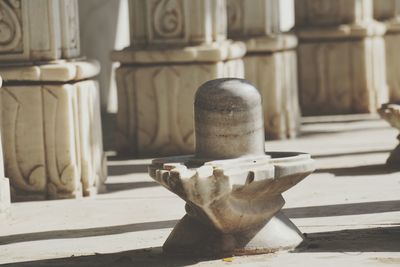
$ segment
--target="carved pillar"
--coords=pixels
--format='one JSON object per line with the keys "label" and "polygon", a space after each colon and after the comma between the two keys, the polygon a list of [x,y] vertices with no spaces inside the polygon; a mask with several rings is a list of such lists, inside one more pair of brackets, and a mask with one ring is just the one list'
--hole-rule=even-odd
{"label": "carved pillar", "polygon": [[376,112],[377,107],[388,100],[388,89],[386,81],[385,58],[385,51],[384,42],[382,37],[386,30],[384,25],[373,20],[372,15],[373,6],[371,0],[295,0],[296,28],[300,42],[298,51],[299,61],[299,82],[301,107],[304,115],[323,115]]}
{"label": "carved pillar", "polygon": [[10,1],[0,1],[0,38],[0,74],[4,80],[4,85],[0,92],[2,115],[1,127],[2,131],[6,175],[10,178],[12,200],[72,198],[94,194],[100,188],[106,176],[105,158],[102,147],[99,98],[97,82],[91,79],[99,73],[99,63],[80,59],[77,0]]}
{"label": "carved pillar", "polygon": [[279,0],[227,0],[228,8],[228,34],[232,39],[244,41],[248,52],[244,58],[245,74],[246,79],[250,81],[259,89],[263,99],[264,119],[265,130],[267,139],[281,139],[295,137],[299,129],[300,111],[298,100],[297,75],[297,58],[296,54],[297,40],[296,36],[292,34],[282,34],[280,30],[279,19]]}
{"label": "carved pillar", "polygon": [[226,0],[167,0],[155,1],[129,0],[130,11],[131,46],[121,51],[115,51],[112,58],[122,64],[116,73],[118,91],[117,144],[119,152],[139,156],[184,154],[194,152],[193,110],[192,106],[196,89],[207,80],[224,77],[243,77],[243,63],[241,59],[245,52],[244,44],[240,43],[234,43],[226,39]]}
{"label": "carved pillar", "polygon": [[[4,165],[2,149],[1,143],[2,145],[2,138],[0,133],[0,215],[5,213],[8,211],[10,204],[10,190],[9,181],[6,177],[5,179],[4,169]],[[0,76],[0,89],[2,84],[2,79]],[[0,123],[1,121],[1,108],[0,110]]]}
{"label": "carved pillar", "polygon": [[389,88],[390,96],[390,101],[400,101],[400,53],[398,52],[400,45],[400,0],[374,0],[374,18],[385,23],[387,27],[387,30],[384,38],[385,42],[386,52],[386,60],[387,80]]}

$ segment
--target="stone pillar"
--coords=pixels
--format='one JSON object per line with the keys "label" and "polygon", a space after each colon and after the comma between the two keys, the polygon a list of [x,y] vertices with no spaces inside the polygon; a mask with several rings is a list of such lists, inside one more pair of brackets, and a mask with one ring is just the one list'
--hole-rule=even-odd
{"label": "stone pillar", "polygon": [[280,30],[279,16],[280,12],[279,0],[227,0],[228,8],[228,36],[233,39],[245,42],[247,50],[247,54],[244,58],[245,74],[246,79],[253,83],[260,91],[262,96],[264,113],[264,124],[267,139],[281,139],[295,137],[298,132],[300,124],[300,110],[298,101],[297,72],[297,56],[295,50],[297,46],[297,39],[295,35],[291,34],[282,34]]}
{"label": "stone pillar", "polygon": [[78,12],[76,0],[44,0],[40,1],[0,1],[1,20],[0,73],[4,80],[4,85],[0,92],[2,114],[1,127],[3,138],[5,169],[6,174],[10,179],[12,200],[19,200],[69,198],[91,195],[100,188],[106,176],[105,158],[102,147],[99,95],[97,83],[93,78],[99,71],[99,63],[80,59]]}
{"label": "stone pillar", "polygon": [[[6,177],[5,179],[3,157],[2,148],[1,143],[2,145],[1,137],[1,133],[0,136],[0,215],[1,215],[7,212],[9,208],[10,204],[10,190],[9,181]],[[2,84],[2,79],[0,76],[0,89]],[[0,110],[0,122],[1,120],[1,108]]]}
{"label": "stone pillar", "polygon": [[398,50],[400,46],[400,0],[374,0],[374,18],[385,23],[387,27],[387,30],[384,38],[385,42],[386,52],[386,58],[387,80],[389,88],[390,96],[390,101],[400,101],[400,54]]}
{"label": "stone pillar", "polygon": [[155,1],[129,0],[131,33],[130,34],[131,45],[124,50],[113,52],[113,59],[121,63],[116,73],[118,93],[117,135],[117,149],[121,153],[139,156],[186,154],[194,152],[193,104],[195,91],[203,82],[212,79],[224,77],[243,77],[243,62],[241,58],[245,52],[244,44],[230,41],[226,39],[226,0],[167,0]]}
{"label": "stone pillar", "polygon": [[388,89],[386,81],[385,58],[385,48],[383,38],[386,28],[384,24],[374,21],[372,16],[373,4],[371,0],[295,0],[296,28],[300,42],[298,51],[299,59],[299,82],[301,107],[304,115],[325,115],[375,112],[378,107],[388,99]]}

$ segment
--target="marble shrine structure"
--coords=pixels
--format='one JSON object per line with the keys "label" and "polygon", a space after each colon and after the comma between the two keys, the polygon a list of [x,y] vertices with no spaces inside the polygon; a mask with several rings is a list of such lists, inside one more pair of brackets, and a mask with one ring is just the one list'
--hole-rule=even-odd
{"label": "marble shrine structure", "polygon": [[297,65],[297,57],[296,53],[297,43],[297,37],[293,34],[283,34],[280,29],[280,0],[227,0],[228,8],[228,37],[237,40],[243,41],[246,45],[247,53],[244,59],[245,79],[252,81],[260,91],[263,100],[264,122],[266,139],[282,139],[295,137],[298,133],[300,125],[300,110],[298,96]]}
{"label": "marble shrine structure", "polygon": [[0,90],[2,115],[1,126],[3,141],[5,172],[10,181],[12,199],[16,201],[21,200],[72,198],[91,195],[100,190],[106,177],[106,159],[103,151],[98,86],[93,77],[99,73],[99,66],[97,62],[87,60],[80,55],[78,13],[77,0],[66,0],[28,1],[10,0],[0,2],[0,74],[5,82]]}
{"label": "marble shrine structure", "polygon": [[299,60],[299,89],[301,108],[304,115],[326,115],[375,112],[380,105],[388,101],[388,89],[386,78],[385,45],[383,37],[386,31],[386,25],[373,20],[373,0],[295,0],[295,11],[296,31],[300,41],[298,52]]}
{"label": "marble shrine structure", "polygon": [[163,246],[165,252],[175,254],[210,256],[254,254],[272,252],[283,249],[290,249],[299,245],[304,239],[296,226],[280,211],[285,202],[281,194],[302,180],[314,171],[314,163],[308,154],[293,152],[264,152],[264,139],[263,114],[261,97],[257,89],[247,81],[242,79],[229,78],[212,80],[205,83],[197,90],[194,104],[195,120],[196,151],[194,155],[154,159],[149,169],[150,176],[162,185],[186,201],[186,214],[177,224]]}
{"label": "marble shrine structure", "polygon": [[400,0],[374,0],[374,18],[385,23],[387,29],[384,37],[386,52],[386,68],[387,80],[389,88],[390,97],[390,101],[400,101],[400,54],[398,50],[400,43]]}
{"label": "marble shrine structure", "polygon": [[[8,210],[10,206],[10,190],[9,181],[6,177],[5,179],[4,169],[4,165],[2,149],[1,136],[1,130],[0,133],[0,216],[8,211]],[[2,84],[2,79],[0,76],[0,89]],[[0,110],[0,122],[1,120],[1,108]]]}

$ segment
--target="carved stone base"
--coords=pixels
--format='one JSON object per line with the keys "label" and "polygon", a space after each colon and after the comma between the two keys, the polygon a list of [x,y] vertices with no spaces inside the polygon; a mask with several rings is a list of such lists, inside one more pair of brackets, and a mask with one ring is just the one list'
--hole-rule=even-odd
{"label": "carved stone base", "polygon": [[[99,95],[97,83],[92,80],[73,79],[68,82],[52,81],[51,77],[62,80],[69,76],[89,78],[88,74],[94,72],[90,68],[90,64],[81,69],[74,63],[58,62],[60,63],[31,67],[1,68],[0,72],[6,82],[0,90],[2,113],[2,122],[1,127],[3,136],[4,158],[6,176],[10,178],[12,201],[44,199],[74,198],[93,194],[102,184],[106,177],[105,156],[103,152],[100,116]],[[25,80],[24,72],[29,77],[38,76],[47,77],[51,82],[44,80],[36,82],[23,80],[15,80],[18,75]],[[94,64],[91,68],[97,68]]]}
{"label": "carved stone base", "polygon": [[[243,45],[224,43],[220,47],[216,44],[199,47],[188,47],[184,49],[157,51],[148,50],[144,51],[134,51],[126,50],[114,53],[115,59],[123,61],[124,65],[117,69],[116,74],[118,93],[117,136],[117,149],[120,153],[138,156],[149,156],[172,155],[193,153],[194,149],[193,108],[194,95],[198,87],[207,80],[225,77],[243,77],[243,62],[241,58],[245,51]],[[126,63],[129,57],[133,60],[130,66]],[[141,65],[133,65],[136,61],[141,61]],[[124,60],[122,54],[126,55]],[[151,62],[151,58],[156,61]]]}
{"label": "carved stone base", "polygon": [[0,178],[0,215],[5,213],[9,210],[10,204],[10,191],[9,180],[6,178]]}
{"label": "carved stone base", "polygon": [[303,240],[303,236],[296,226],[280,211],[266,223],[257,229],[253,228],[251,230],[238,233],[223,233],[211,227],[199,222],[187,215],[182,218],[175,227],[163,246],[163,250],[167,253],[174,254],[205,256],[220,256],[243,255],[270,253],[285,249],[292,249],[299,245]]}
{"label": "carved stone base", "polygon": [[300,97],[301,107],[303,115],[327,115],[376,112],[377,108],[388,100],[388,89],[386,81],[385,62],[385,46],[382,36],[367,37],[360,39],[351,38],[338,40],[317,40],[315,35],[313,40],[304,40],[300,43],[298,51],[299,61],[299,77]]}
{"label": "carved stone base", "polygon": [[265,133],[267,139],[283,139],[296,137],[300,128],[300,110],[298,97],[297,74],[297,57],[295,49],[297,45],[297,41],[295,37],[289,35],[287,36],[277,36],[276,38],[266,37],[254,38],[247,40],[246,44],[250,52],[244,57],[245,77],[255,85],[259,90],[263,100],[264,118]]}
{"label": "carved stone base", "polygon": [[386,54],[386,60],[387,80],[389,88],[390,94],[390,101],[400,101],[400,55],[398,52],[400,41],[400,30],[396,33],[391,33],[386,35],[384,39],[385,40]]}

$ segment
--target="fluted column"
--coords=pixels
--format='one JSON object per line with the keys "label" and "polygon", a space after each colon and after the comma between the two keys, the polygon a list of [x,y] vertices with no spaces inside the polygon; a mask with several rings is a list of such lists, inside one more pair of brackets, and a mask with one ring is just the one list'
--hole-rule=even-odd
{"label": "fluted column", "polygon": [[264,119],[265,130],[267,139],[281,139],[295,137],[299,129],[300,113],[298,100],[297,73],[297,58],[296,54],[297,40],[296,36],[292,34],[283,34],[280,30],[280,5],[279,0],[227,0],[228,8],[228,36],[233,39],[245,42],[247,50],[247,54],[244,58],[245,74],[246,79],[250,81],[259,89],[263,99]]}
{"label": "fluted column", "polygon": [[386,60],[387,80],[389,88],[390,96],[390,101],[396,102],[400,101],[400,55],[399,51],[400,43],[400,0],[374,0],[374,19],[384,22],[387,27],[386,35],[384,36],[386,52]]}
{"label": "fluted column", "polygon": [[243,77],[243,63],[241,59],[245,52],[244,44],[240,43],[234,43],[226,39],[226,0],[167,0],[155,1],[129,0],[131,45],[122,51],[113,51],[113,60],[120,62],[121,66],[116,72],[118,92],[117,137],[118,152],[138,156],[153,156],[182,154],[194,152],[193,110],[192,106],[196,89],[207,80],[224,77]]}
{"label": "fluted column", "polygon": [[385,49],[384,42],[382,37],[386,30],[385,25],[374,21],[372,16],[373,4],[371,0],[295,0],[296,28],[300,42],[298,51],[299,61],[299,82],[301,107],[304,115],[325,115],[376,112],[377,107],[388,100],[388,89],[386,81],[385,58]]}
{"label": "fluted column", "polygon": [[0,1],[1,24],[0,61],[0,74],[5,81],[0,93],[2,116],[1,127],[3,138],[5,169],[6,176],[10,178],[12,200],[17,200],[57,198],[72,198],[94,194],[105,179],[105,158],[102,147],[100,118],[99,95],[96,81],[91,79],[99,73],[99,63],[82,59],[80,53],[77,0],[53,0],[33,1]]}

